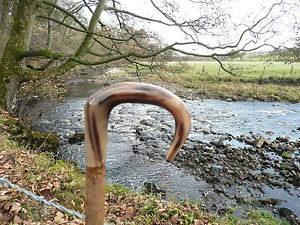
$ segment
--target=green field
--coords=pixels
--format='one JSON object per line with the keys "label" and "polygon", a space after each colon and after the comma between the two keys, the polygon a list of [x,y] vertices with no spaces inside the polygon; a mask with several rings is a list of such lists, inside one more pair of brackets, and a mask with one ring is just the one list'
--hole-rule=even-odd
{"label": "green field", "polygon": [[[182,71],[184,76],[191,76],[195,78],[207,80],[219,80],[228,81],[239,80],[251,82],[251,81],[266,80],[280,80],[287,79],[292,81],[300,78],[300,63],[286,64],[283,62],[272,62],[268,63],[260,62],[223,62],[224,67],[236,75],[232,75],[223,70],[220,65],[216,62],[187,62],[181,64],[187,68],[188,70]],[[178,67],[178,63],[171,63],[171,66]]]}
{"label": "green field", "polygon": [[[224,67],[236,75],[230,74],[223,70],[217,62],[212,61],[206,62],[170,62],[163,65],[154,70],[150,70],[146,67],[139,68],[139,80],[146,82],[152,82],[159,79],[169,83],[174,83],[183,88],[188,88],[193,90],[193,96],[204,98],[212,98],[254,101],[277,101],[300,102],[300,63],[286,64],[283,62],[246,62],[242,61],[236,62],[223,62]],[[128,67],[124,70],[128,73],[136,74],[135,67]]]}

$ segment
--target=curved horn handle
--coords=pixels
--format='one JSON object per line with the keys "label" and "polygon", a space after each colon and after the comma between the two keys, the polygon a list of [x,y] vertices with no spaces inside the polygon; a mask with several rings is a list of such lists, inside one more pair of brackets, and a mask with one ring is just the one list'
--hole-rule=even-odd
{"label": "curved horn handle", "polygon": [[182,100],[166,89],[153,85],[141,83],[129,82],[111,86],[101,90],[91,96],[85,106],[85,112],[86,130],[85,134],[86,146],[86,165],[89,167],[101,167],[105,166],[106,160],[107,138],[107,132],[108,118],[111,111],[116,105],[123,103],[144,103],[156,105],[166,109],[174,116],[176,123],[176,129],[174,137],[166,157],[169,160],[173,160],[177,153],[184,143],[188,135],[190,128],[190,116]]}
{"label": "curved horn handle", "polygon": [[173,160],[177,153],[184,143],[188,135],[190,128],[190,116],[183,102],[177,96],[163,88],[154,85],[139,83],[121,83],[101,90],[91,96],[85,106],[85,133],[86,155],[86,195],[85,212],[86,216],[85,221],[85,225],[101,225],[104,223],[105,207],[105,178],[106,168],[107,134],[108,119],[111,111],[116,105],[123,103],[144,103],[157,105],[166,109],[174,116],[176,123],[176,129],[174,137],[169,150],[166,156],[167,160]]}

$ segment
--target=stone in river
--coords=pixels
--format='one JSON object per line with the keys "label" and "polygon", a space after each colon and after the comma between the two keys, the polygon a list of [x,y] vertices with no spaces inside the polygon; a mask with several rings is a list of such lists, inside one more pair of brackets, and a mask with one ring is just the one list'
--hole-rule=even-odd
{"label": "stone in river", "polygon": [[271,141],[265,137],[264,136],[260,136],[258,140],[257,141],[255,146],[259,148],[260,148],[265,144],[269,145],[270,143],[271,145]]}
{"label": "stone in river", "polygon": [[286,208],[282,207],[284,208],[280,208],[278,211],[280,216],[287,219],[292,225],[295,225],[300,224],[299,218],[297,218],[297,217],[290,209]]}

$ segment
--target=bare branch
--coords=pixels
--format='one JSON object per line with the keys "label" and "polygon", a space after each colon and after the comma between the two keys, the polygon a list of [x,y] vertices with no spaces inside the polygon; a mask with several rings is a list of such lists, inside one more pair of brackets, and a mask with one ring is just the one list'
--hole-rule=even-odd
{"label": "bare branch", "polygon": [[226,69],[228,68],[225,68],[223,64],[217,57],[213,56],[211,58],[217,61],[222,69],[226,72],[232,75],[237,76],[238,74],[232,72],[232,71]]}
{"label": "bare branch", "polygon": [[71,60],[84,65],[98,65],[114,61],[131,57],[144,58],[149,58],[154,57],[172,48],[172,46],[167,46],[167,47],[160,49],[159,50],[152,53],[146,54],[140,54],[135,52],[131,52],[123,53],[123,54],[110,57],[111,58],[102,59],[98,61],[90,62],[92,61],[86,61],[80,60],[76,58],[72,58],[69,60]]}
{"label": "bare branch", "polygon": [[105,10],[110,11],[114,11],[112,12],[126,14],[139,19],[143,20],[157,23],[162,24],[168,26],[178,26],[175,24],[167,23],[163,21],[154,19],[147,17],[136,14],[125,10],[118,9],[114,7],[106,7]]}
{"label": "bare branch", "polygon": [[25,51],[19,54],[18,56],[18,60],[21,60],[26,57],[33,57],[42,56],[42,57],[54,60],[58,60],[64,57],[68,57],[64,54],[60,53],[52,53],[51,50],[45,49],[46,50],[29,51]]}

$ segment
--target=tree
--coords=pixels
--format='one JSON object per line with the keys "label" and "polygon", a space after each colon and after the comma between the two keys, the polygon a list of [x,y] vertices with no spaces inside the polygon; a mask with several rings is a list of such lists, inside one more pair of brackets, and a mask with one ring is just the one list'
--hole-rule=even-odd
{"label": "tree", "polygon": [[291,61],[293,61],[300,62],[300,38],[296,38],[294,46],[289,48],[288,47],[286,48],[287,52],[287,54],[291,56]]}
{"label": "tree", "polygon": [[6,39],[10,32],[10,29],[9,29],[11,22],[11,18],[10,14],[14,14],[16,10],[15,9],[16,5],[16,1],[14,0],[0,0],[0,58],[2,54],[2,50],[6,41]]}
{"label": "tree", "polygon": [[[278,17],[284,15],[287,11],[278,11],[278,9],[284,9],[289,5],[283,1],[269,5],[249,21],[236,23],[231,20],[230,14],[224,5],[231,0],[187,0],[183,1],[161,0],[148,0],[144,8],[150,8],[154,15],[148,17],[148,11],[126,9],[126,3],[122,5],[122,1],[106,0],[59,1],[55,0],[21,0],[17,1],[1,0],[1,21],[5,21],[6,28],[0,28],[9,30],[0,63],[0,107],[12,110],[15,96],[21,83],[29,80],[41,78],[47,76],[58,76],[68,71],[79,64],[88,65],[99,65],[119,60],[125,60],[140,66],[146,58],[150,62],[155,62],[154,58],[168,51],[172,51],[189,56],[202,57],[208,57],[218,61],[223,69],[226,70],[218,57],[228,56],[255,50],[267,45],[270,36],[274,35],[274,25]],[[74,51],[64,52],[52,45],[54,23],[61,28],[59,32],[65,31],[78,33],[81,39],[77,41]],[[157,35],[149,30],[153,23],[167,32],[175,29],[183,35],[177,40],[163,42]],[[33,32],[34,28],[42,24],[42,20],[47,23],[47,35],[44,45],[37,46],[33,41],[34,37]],[[48,61],[40,66],[26,65],[26,58],[38,57]],[[88,21],[81,16],[87,12],[82,13],[83,9],[88,10],[91,14]],[[104,11],[109,19],[99,19]],[[232,35],[224,39],[230,30]],[[181,14],[181,9],[189,13]],[[145,66],[152,66],[148,62]]]}

